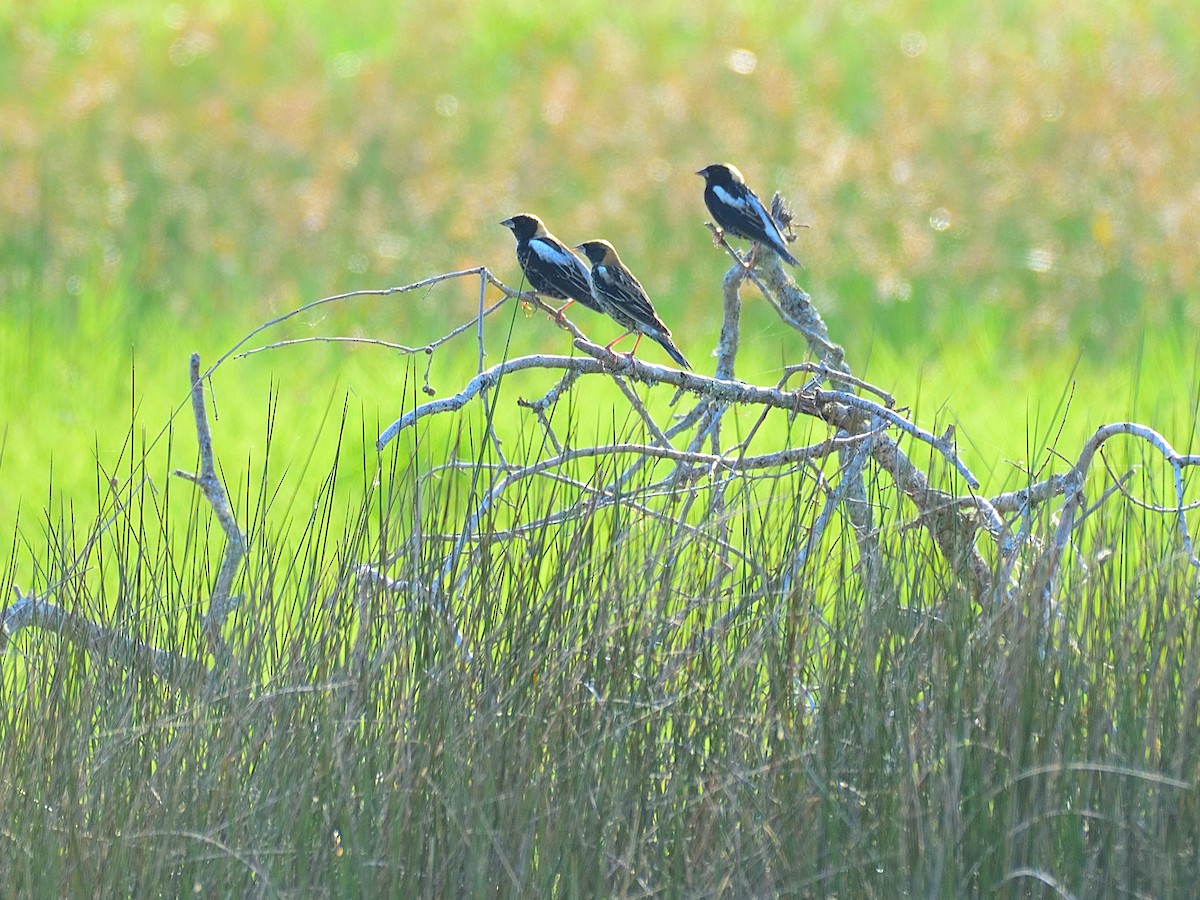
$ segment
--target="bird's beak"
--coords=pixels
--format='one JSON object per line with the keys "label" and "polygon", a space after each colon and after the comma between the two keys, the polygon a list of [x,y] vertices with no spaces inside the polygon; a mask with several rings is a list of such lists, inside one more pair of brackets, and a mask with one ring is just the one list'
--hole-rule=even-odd
{"label": "bird's beak", "polygon": [[700,176],[704,176],[706,173],[706,169],[700,169],[702,170],[698,170],[693,174],[696,174]]}
{"label": "bird's beak", "polygon": [[506,227],[512,227],[512,218],[507,219],[503,220],[498,223],[499,224]]}

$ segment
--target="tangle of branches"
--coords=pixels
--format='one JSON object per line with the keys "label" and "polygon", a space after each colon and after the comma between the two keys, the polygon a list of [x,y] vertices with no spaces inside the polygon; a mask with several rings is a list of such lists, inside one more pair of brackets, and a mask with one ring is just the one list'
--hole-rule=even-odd
{"label": "tangle of branches", "polygon": [[[1032,591],[1053,601],[1074,534],[1100,503],[1125,487],[1121,477],[1090,507],[1084,487],[1105,443],[1121,435],[1142,441],[1162,458],[1173,474],[1173,504],[1139,504],[1154,513],[1174,518],[1184,555],[1199,575],[1200,565],[1186,519],[1185,473],[1200,457],[1179,454],[1163,436],[1146,425],[1122,421],[1097,428],[1065,472],[1034,481],[1018,490],[987,496],[957,451],[953,427],[937,435],[905,416],[889,393],[855,376],[810,298],[771,253],[761,253],[752,268],[725,243],[733,262],[722,283],[723,322],[712,377],[666,367],[607,350],[534,295],[511,288],[484,266],[442,274],[400,287],[335,295],[313,302],[256,328],[202,374],[198,354],[189,359],[189,399],[200,449],[199,473],[174,473],[198,486],[225,535],[226,547],[199,629],[216,664],[165,652],[63,607],[52,588],[39,595],[19,591],[0,617],[0,654],[22,628],[51,629],[88,650],[175,685],[202,686],[229,674],[237,659],[221,634],[227,618],[239,601],[233,590],[247,548],[217,470],[205,408],[204,383],[225,361],[313,340],[366,342],[400,353],[427,355],[424,390],[430,395],[429,366],[441,345],[474,333],[479,361],[477,374],[457,391],[408,409],[378,435],[377,451],[432,417],[454,415],[473,403],[487,404],[506,375],[525,370],[554,375],[543,396],[518,400],[519,415],[529,416],[553,451],[534,460],[508,460],[488,417],[487,437],[500,464],[483,468],[486,480],[463,526],[451,539],[436,582],[418,585],[391,577],[374,562],[361,563],[357,588],[362,616],[369,591],[417,596],[450,626],[460,647],[465,643],[455,624],[452,599],[469,570],[468,558],[490,513],[517,485],[539,477],[571,481],[571,467],[583,460],[606,460],[610,474],[604,483],[574,484],[578,499],[520,524],[524,532],[569,522],[603,506],[623,506],[706,542],[728,557],[745,555],[720,529],[726,492],[736,479],[809,470],[820,499],[788,565],[764,575],[782,595],[811,562],[835,516],[842,514],[850,524],[867,586],[886,586],[891,574],[869,486],[888,481],[905,501],[907,527],[923,529],[956,578],[980,605],[1009,602]],[[261,332],[321,305],[362,297],[419,292],[460,278],[478,282],[478,313],[433,342],[417,346],[332,336],[280,341],[244,349]],[[804,340],[812,358],[784,368],[775,384],[755,385],[736,378],[743,291],[749,286]],[[592,379],[612,380],[645,433],[644,440],[615,439],[579,447],[552,420],[553,407]],[[577,355],[525,355],[485,367],[484,322],[513,301],[544,311],[569,335]],[[817,424],[822,437],[802,445],[750,450],[765,421],[774,411]],[[673,389],[677,413],[661,422],[637,394],[635,384]],[[753,427],[731,440],[722,424],[731,410],[756,413]],[[1050,506],[1058,521],[1050,539],[1036,536],[1030,522]],[[628,488],[645,469],[667,463],[670,474],[634,492]],[[940,459],[949,480],[918,464],[914,449],[922,444],[926,460]],[[687,515],[702,489],[707,502],[702,528]],[[745,608],[736,604],[714,627],[727,625]],[[368,651],[364,638],[354,664],[363,665]],[[479,467],[479,463],[449,461],[445,467]]]}

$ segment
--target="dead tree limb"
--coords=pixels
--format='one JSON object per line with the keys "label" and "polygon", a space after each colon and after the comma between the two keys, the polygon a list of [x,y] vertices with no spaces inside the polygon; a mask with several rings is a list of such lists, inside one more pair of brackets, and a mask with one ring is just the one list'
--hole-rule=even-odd
{"label": "dead tree limb", "polygon": [[219,670],[224,671],[233,664],[233,657],[221,631],[229,615],[237,606],[240,599],[232,594],[233,583],[245,553],[245,542],[232,511],[224,486],[216,474],[211,432],[206,412],[199,353],[192,353],[189,363],[192,404],[199,448],[200,464],[199,472],[195,474],[176,469],[173,474],[195,484],[201,491],[211,507],[226,537],[226,546],[206,614],[202,618],[202,630],[217,661]]}
{"label": "dead tree limb", "polygon": [[1129,422],[1117,422],[1101,426],[1085,444],[1072,468],[1060,478],[1066,499],[1051,544],[1047,547],[1037,565],[1037,583],[1042,585],[1045,596],[1053,598],[1062,560],[1073,533],[1084,516],[1085,486],[1090,467],[1103,445],[1112,438],[1123,435],[1136,438],[1148,444],[1161,455],[1172,469],[1176,503],[1173,507],[1158,507],[1153,511],[1175,515],[1183,549],[1191,566],[1200,574],[1200,561],[1195,552],[1185,513],[1188,508],[1184,495],[1184,468],[1200,465],[1200,455],[1179,454],[1162,435],[1147,426]]}
{"label": "dead tree limb", "polygon": [[[402,431],[429,417],[461,409],[509,373],[524,370],[558,370],[564,374],[540,401],[517,401],[535,414],[555,452],[552,460],[504,466],[467,523],[442,571],[443,590],[451,586],[445,579],[458,565],[485,511],[507,487],[531,476],[563,477],[556,468],[604,447],[578,448],[555,433],[546,411],[590,377],[613,378],[645,425],[653,444],[611,444],[612,453],[632,453],[634,460],[610,485],[591,489],[614,497],[635,473],[656,459],[674,460],[677,476],[689,482],[700,458],[723,461],[707,469],[709,477],[727,480],[741,472],[749,439],[727,447],[721,437],[720,421],[732,406],[757,407],[763,410],[750,434],[756,433],[770,408],[823,421],[834,430],[831,444],[841,456],[841,475],[797,561],[801,567],[809,560],[834,508],[843,508],[853,524],[869,584],[885,572],[866,483],[869,474],[883,473],[916,508],[915,522],[926,530],[941,554],[981,602],[1006,596],[1021,551],[1029,539],[1029,512],[1059,496],[1069,497],[1056,539],[1047,552],[1057,560],[1082,509],[1079,491],[1091,457],[1081,458],[1076,470],[989,498],[978,493],[980,482],[958,455],[952,428],[937,436],[898,413],[892,394],[854,376],[807,293],[794,282],[773,254],[765,253],[750,267],[726,244],[734,262],[721,285],[724,315],[716,356],[715,378],[661,366],[612,352],[593,343],[560,316],[557,324],[570,330],[581,356],[532,355],[506,360],[480,372],[457,393],[410,409],[380,433],[376,448],[382,450]],[[776,387],[764,387],[735,380],[736,360],[740,338],[741,287],[753,283],[786,323],[800,332],[817,360],[788,367]],[[667,386],[695,396],[698,402],[668,427],[658,425],[627,384]],[[927,444],[963,479],[965,494],[939,489],[899,443],[903,437]],[[1155,444],[1176,469],[1179,529],[1189,558],[1200,569],[1184,516],[1182,470],[1190,461],[1127,423],[1121,433],[1137,434]],[[721,528],[724,487],[713,481],[708,518]],[[511,298],[530,299],[506,287],[485,270],[467,270]],[[787,378],[802,371],[813,377],[803,387],[788,389]],[[981,535],[996,549],[996,563],[989,562],[980,544]],[[554,513],[555,521],[568,521],[573,512]],[[793,581],[794,571],[780,583],[785,587]],[[690,432],[680,448],[673,442]]]}
{"label": "dead tree limb", "polygon": [[159,649],[126,634],[118,629],[95,622],[83,615],[66,609],[46,597],[24,594],[15,588],[16,600],[5,609],[0,624],[0,653],[7,652],[12,640],[25,628],[35,628],[57,634],[99,659],[113,662],[147,677],[155,677],[178,687],[193,687],[207,677],[207,667],[200,661]]}
{"label": "dead tree limb", "polygon": [[[717,378],[648,363],[593,344],[560,315],[557,323],[573,333],[575,346],[585,356],[532,355],[505,360],[481,371],[456,394],[421,404],[403,414],[380,433],[376,449],[383,450],[399,433],[425,418],[459,410],[493,388],[509,373],[534,369],[563,371],[561,379],[541,401],[517,401],[535,413],[561,463],[576,458],[550,427],[545,408],[588,376],[613,377],[663,453],[643,453],[612,490],[652,458],[675,458],[680,467],[689,464],[708,443],[711,457],[738,459],[745,452],[722,446],[719,424],[725,410],[734,405],[779,409],[824,421],[843,437],[832,444],[841,453],[844,482],[835,495],[854,525],[870,578],[882,577],[884,570],[865,486],[860,446],[869,446],[869,456],[916,506],[920,519],[947,560],[966,577],[977,596],[989,594],[992,570],[975,543],[980,527],[998,543],[1006,559],[1014,546],[1002,517],[987,499],[974,494],[959,496],[931,488],[927,474],[916,466],[887,431],[896,430],[931,447],[957,471],[971,491],[980,483],[956,453],[952,430],[938,437],[900,415],[890,394],[851,375],[840,347],[829,339],[826,327],[807,294],[792,282],[771,254],[763,254],[766,267],[745,268],[734,250],[735,264],[723,280],[724,318],[717,354]],[[741,305],[740,285],[748,280],[757,285],[820,356],[820,362],[790,368],[789,373],[806,370],[816,378],[800,389],[752,385],[734,379]],[[625,381],[668,386],[697,396],[699,403],[670,429],[658,427]],[[445,579],[455,569],[484,512],[507,485],[554,467],[505,466],[503,475],[469,519],[442,571],[442,589],[451,587]],[[721,522],[722,490],[717,489],[708,513],[715,522]],[[669,441],[687,429],[695,429],[685,448],[677,452]],[[1045,489],[1005,498],[1008,503],[1042,498]],[[465,269],[482,283],[493,283],[490,272]],[[527,296],[505,288],[505,296],[527,300]],[[828,380],[833,390],[820,389],[818,379]],[[860,389],[884,402],[858,395]]]}
{"label": "dead tree limb", "polygon": [[52,600],[54,589],[41,596],[15,589],[16,600],[5,609],[0,617],[0,653],[6,651],[15,635],[24,629],[32,627],[57,633],[99,659],[114,663],[181,688],[195,689],[206,684],[214,673],[224,673],[233,663],[233,655],[221,632],[224,623],[238,602],[232,594],[232,586],[245,553],[245,541],[236,523],[224,488],[216,474],[212,442],[205,405],[199,354],[192,354],[189,363],[190,392],[199,448],[200,469],[198,474],[174,472],[199,487],[212,508],[227,538],[227,543],[207,609],[201,620],[201,630],[219,666],[213,671],[200,659],[158,648],[128,635],[118,628],[99,623]]}

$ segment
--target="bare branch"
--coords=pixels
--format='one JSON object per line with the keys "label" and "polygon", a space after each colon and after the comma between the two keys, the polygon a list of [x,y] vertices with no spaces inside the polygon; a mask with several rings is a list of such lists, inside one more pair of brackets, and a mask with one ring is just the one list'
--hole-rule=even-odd
{"label": "bare branch", "polygon": [[1196,556],[1185,513],[1187,506],[1184,494],[1183,469],[1200,464],[1200,456],[1179,454],[1161,434],[1146,426],[1129,422],[1118,422],[1101,426],[1085,444],[1071,470],[1064,475],[1066,501],[1063,507],[1051,546],[1046,551],[1040,563],[1040,578],[1046,592],[1052,596],[1061,560],[1084,506],[1084,484],[1093,459],[1107,441],[1119,435],[1135,437],[1147,443],[1161,454],[1173,470],[1177,504],[1174,510],[1184,549],[1190,564],[1200,573],[1200,559]]}
{"label": "bare branch", "polygon": [[198,475],[176,470],[174,474],[197,485],[205,496],[226,536],[227,542],[209,604],[209,609],[201,622],[212,651],[224,668],[233,663],[232,655],[220,632],[229,614],[236,608],[239,598],[232,596],[233,583],[245,553],[245,541],[235,519],[223,485],[216,474],[211,435],[206,412],[199,353],[193,353],[190,358],[191,395],[200,455],[200,469]]}
{"label": "bare branch", "polygon": [[[376,444],[380,451],[401,431],[427,416],[457,410],[494,387],[507,373],[534,368],[563,370],[562,379],[539,401],[519,403],[534,412],[560,463],[582,448],[570,451],[553,429],[545,410],[586,375],[612,376],[662,454],[636,453],[634,463],[605,489],[618,490],[652,458],[672,459],[679,465],[675,477],[688,479],[699,460],[733,460],[732,467],[710,466],[709,477],[727,478],[744,471],[745,451],[773,408],[822,420],[843,436],[834,443],[841,455],[843,478],[832,498],[849,512],[865,563],[882,573],[882,556],[866,491],[862,448],[869,447],[869,457],[917,507],[917,521],[927,529],[942,553],[966,574],[977,596],[990,596],[993,575],[975,540],[986,533],[999,547],[1001,572],[1011,573],[1019,550],[1030,537],[1029,512],[1064,494],[1068,501],[1056,546],[1060,554],[1073,521],[1079,520],[1077,473],[1053,477],[989,499],[976,493],[981,483],[957,453],[953,426],[938,437],[897,412],[893,395],[851,374],[843,349],[829,338],[827,327],[807,293],[798,286],[773,253],[758,254],[750,264],[713,229],[717,241],[734,261],[722,285],[724,315],[714,378],[646,363],[597,346],[535,297],[512,291],[483,269],[465,271],[491,286],[544,310],[572,334],[583,357],[537,355],[508,360],[484,369],[456,395],[412,408],[383,431]],[[733,378],[740,335],[741,284],[752,282],[785,321],[801,333],[818,360],[788,367],[775,388],[745,384]],[[890,430],[898,430],[938,452],[963,480],[968,492],[958,495],[933,488],[928,477],[898,445]],[[664,385],[696,395],[699,401],[669,428],[661,428],[626,380]],[[725,447],[720,435],[724,410],[735,404],[761,409],[754,425],[735,447]],[[1200,569],[1186,523],[1181,461],[1176,467],[1178,527],[1189,559]],[[494,488],[541,470],[506,467]],[[724,487],[717,485],[711,498],[710,518],[719,525]],[[814,376],[802,389],[786,389],[787,380],[801,371]],[[671,440],[694,428],[685,450],[676,450]],[[1003,516],[1021,515],[1023,524],[1015,533]],[[462,548],[461,543],[446,565],[452,568]],[[618,452],[613,445],[584,452]],[[857,394],[873,393],[879,402]],[[479,516],[489,500],[474,511]],[[833,390],[819,389],[827,381]],[[776,455],[774,465],[786,465]]]}
{"label": "bare branch", "polygon": [[1016,513],[1032,507],[1040,506],[1056,496],[1060,496],[1066,492],[1069,480],[1066,475],[1055,475],[1049,478],[1018,490],[1001,493],[991,498],[992,507],[1000,513]]}
{"label": "bare branch", "polygon": [[[11,638],[22,629],[30,626],[57,632],[96,656],[181,687],[195,687],[206,683],[212,675],[202,662],[182,655],[159,649],[62,607],[46,598],[17,593],[17,600],[7,608],[0,619],[0,652],[5,651]],[[201,628],[223,672],[233,664],[233,656],[220,632],[226,619],[238,603],[232,594],[232,585],[245,551],[245,542],[233,516],[226,493],[216,474],[211,437],[205,407],[199,354],[192,353],[189,363],[189,375],[201,466],[199,474],[176,471],[178,475],[200,487],[227,536],[227,544],[207,611],[201,622]]]}
{"label": "bare branch", "polygon": [[892,410],[853,394],[840,391],[817,391],[817,402],[821,404],[828,402],[836,402],[858,409],[887,422],[935,449],[951,463],[972,489],[977,489],[980,485],[979,481],[958,456],[953,441],[953,431],[949,429],[946,435],[938,437],[907,420]]}
{"label": "bare branch", "polygon": [[404,414],[381,433],[376,443],[376,449],[382,451],[399,432],[415,424],[424,417],[458,410],[462,408],[483,390],[494,385],[503,376],[512,372],[533,368],[570,370],[578,374],[599,373],[604,371],[604,367],[598,362],[571,357],[536,355],[507,360],[477,375],[460,391],[454,395],[425,403]]}
{"label": "bare branch", "polygon": [[583,339],[577,339],[574,345],[592,358],[545,355],[532,355],[506,360],[480,373],[455,395],[423,404],[407,412],[385,429],[377,441],[377,449],[381,450],[402,431],[425,417],[461,409],[483,390],[490,388],[509,373],[529,369],[556,369],[574,372],[577,376],[593,374],[610,374],[629,377],[645,383],[670,385],[720,402],[757,404],[820,416],[812,394],[796,391],[781,391],[734,381],[726,381],[645,362],[638,358],[615,353]]}
{"label": "bare branch", "polygon": [[82,615],[67,610],[50,600],[22,594],[14,589],[18,598],[5,609],[0,624],[0,653],[6,652],[10,641],[24,628],[33,627],[60,634],[99,659],[108,660],[145,675],[156,677],[179,687],[194,686],[203,682],[209,672],[202,663],[155,647],[130,637],[117,629],[99,624]]}

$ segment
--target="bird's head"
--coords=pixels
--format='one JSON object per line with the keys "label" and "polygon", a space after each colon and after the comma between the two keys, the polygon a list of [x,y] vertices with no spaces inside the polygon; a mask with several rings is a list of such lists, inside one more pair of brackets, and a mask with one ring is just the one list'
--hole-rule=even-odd
{"label": "bird's head", "polygon": [[702,176],[708,184],[723,186],[730,186],[736,184],[745,184],[744,178],[738,169],[731,164],[723,163],[719,163],[706,166],[694,173]]}
{"label": "bird's head", "polygon": [[576,249],[582,252],[593,265],[613,265],[619,263],[619,259],[614,248],[607,240],[590,240],[577,245]]}
{"label": "bird's head", "polygon": [[537,215],[522,213],[503,220],[499,223],[511,230],[517,240],[528,240],[536,236],[546,234],[544,225]]}

